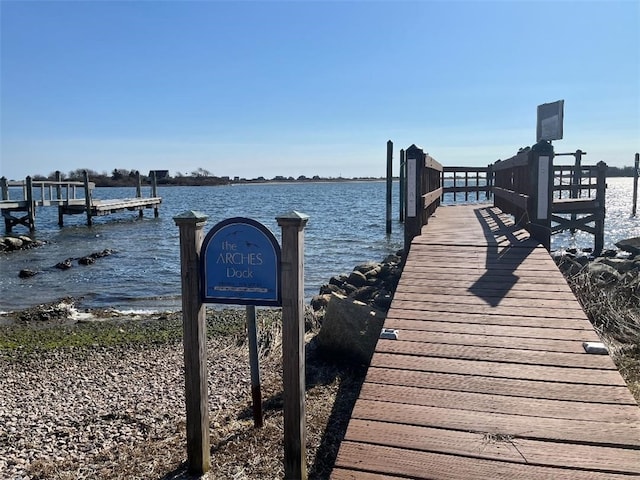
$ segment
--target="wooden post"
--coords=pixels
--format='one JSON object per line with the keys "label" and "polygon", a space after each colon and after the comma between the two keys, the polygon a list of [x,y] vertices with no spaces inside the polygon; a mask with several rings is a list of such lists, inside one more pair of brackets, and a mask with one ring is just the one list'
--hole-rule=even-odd
{"label": "wooden post", "polygon": [[636,152],[635,157],[634,168],[633,193],[632,216],[636,216],[637,209],[638,191],[638,180],[640,169],[640,154]]}
{"label": "wooden post", "polygon": [[405,198],[406,171],[405,150],[401,148],[400,153],[399,183],[399,221],[404,223],[405,213]]}
{"label": "wooden post", "polygon": [[530,221],[527,228],[533,237],[539,241],[548,251],[550,250],[551,230],[551,216],[553,200],[553,180],[554,176],[553,165],[554,150],[551,144],[543,140],[532,148],[529,154],[529,174],[530,182],[529,195],[532,200],[528,206],[528,217]]}
{"label": "wooden post", "polygon": [[581,194],[582,172],[581,161],[582,155],[586,155],[586,152],[582,152],[579,148],[574,155],[575,160],[573,174],[571,180],[571,198],[580,198]]}
{"label": "wooden post", "polygon": [[30,231],[35,230],[35,203],[33,197],[33,184],[31,176],[26,176],[26,194],[28,223],[28,227]]}
{"label": "wooden post", "polygon": [[606,193],[606,174],[607,166],[605,162],[601,161],[597,163],[596,201],[598,210],[594,212],[596,216],[595,224],[594,247],[594,255],[599,257],[604,247],[604,228],[606,211],[605,207]]}
{"label": "wooden post", "polygon": [[390,140],[388,140],[387,145],[387,157],[386,184],[386,232],[388,235],[392,233],[392,193],[393,171],[393,142]]}
{"label": "wooden post", "polygon": [[85,204],[87,223],[88,226],[92,226],[92,205],[91,192],[89,182],[88,173],[85,169],[83,172],[83,178],[85,193]]}
{"label": "wooden post", "polygon": [[200,268],[199,259],[203,236],[203,228],[208,217],[198,212],[189,211],[174,217],[174,221],[179,228],[182,289],[183,338],[184,352],[185,376],[186,427],[187,433],[187,460],[189,472],[201,475],[210,469],[209,410],[208,401],[206,334],[206,310],[201,300],[200,291]]}
{"label": "wooden post", "polygon": [[[136,170],[136,198],[142,198],[142,194],[141,181],[140,172]],[[139,217],[140,219],[143,218],[143,208],[145,207],[138,207]]]}
{"label": "wooden post", "polygon": [[411,145],[406,151],[406,198],[404,238],[404,246],[405,256],[409,251],[412,239],[421,233],[422,221],[424,207],[422,194],[423,176],[425,157],[423,150],[415,145]]}
{"label": "wooden post", "polygon": [[[61,186],[62,176],[60,171],[55,171],[55,179],[57,184],[56,187],[56,197],[58,201],[58,224],[61,228],[63,225],[63,214],[64,210],[61,204],[62,196],[62,188]],[[67,198],[68,196],[68,187],[67,188]]]}
{"label": "wooden post", "polygon": [[494,177],[493,174],[493,164],[488,164],[487,169],[485,183],[486,186],[485,197],[486,200],[489,200],[493,190]]}
{"label": "wooden post", "polygon": [[465,196],[465,202],[468,202],[468,198],[469,176],[469,172],[466,170],[465,169],[464,176]]}
{"label": "wooden post", "polygon": [[282,229],[282,251],[281,264],[283,343],[284,425],[284,480],[307,480],[306,457],[305,404],[304,301],[304,229],[308,221],[307,215],[294,211],[276,218],[278,224]]}
{"label": "wooden post", "polygon": [[253,305],[246,305],[246,312],[247,333],[248,337],[250,366],[251,384],[252,404],[255,428],[262,428],[263,423],[260,372],[258,350],[258,335],[256,321],[256,307]]}
{"label": "wooden post", "polygon": [[456,172],[454,169],[453,174],[453,186],[454,188],[453,193],[453,197],[454,203],[456,202],[457,198],[456,199],[457,195],[456,189],[457,185],[457,179]]}
{"label": "wooden post", "polygon": [[[571,180],[572,184],[571,193],[571,198],[575,199],[581,197],[582,169],[581,165],[581,161],[582,155],[587,153],[577,149],[574,155],[574,167],[573,174]],[[575,222],[577,218],[577,214],[572,212],[571,217],[572,222]],[[571,233],[575,233],[575,228],[570,229]]]}
{"label": "wooden post", "polygon": [[8,183],[7,179],[4,176],[0,178],[0,183],[1,199],[4,200],[9,200],[9,192]]}
{"label": "wooden post", "polygon": [[[155,198],[157,197],[157,175],[155,170],[151,170],[151,183],[152,181],[151,187],[152,189],[151,196]],[[159,215],[159,210],[157,204],[154,207],[154,216],[156,219]]]}
{"label": "wooden post", "polygon": [[[2,200],[9,200],[9,195],[8,182],[5,176],[0,178],[0,194]],[[4,215],[4,211],[2,211],[4,219],[6,233],[11,233],[11,223],[8,217]],[[6,215],[9,215],[8,211]]]}

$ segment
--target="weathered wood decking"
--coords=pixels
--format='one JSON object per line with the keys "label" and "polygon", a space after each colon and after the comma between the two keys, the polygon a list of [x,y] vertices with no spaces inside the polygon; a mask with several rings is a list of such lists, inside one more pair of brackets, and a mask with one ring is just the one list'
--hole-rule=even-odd
{"label": "weathered wood decking", "polygon": [[399,330],[398,340],[379,340],[331,476],[333,480],[355,479],[372,480],[404,478],[429,479],[628,479],[640,475],[640,410],[609,356],[586,354],[582,342],[600,340],[548,253],[496,208],[487,206],[441,206],[413,243],[384,327]]}

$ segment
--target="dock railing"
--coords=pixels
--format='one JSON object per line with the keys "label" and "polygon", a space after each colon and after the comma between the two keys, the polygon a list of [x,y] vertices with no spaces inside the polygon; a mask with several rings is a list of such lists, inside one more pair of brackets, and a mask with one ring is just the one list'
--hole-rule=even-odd
{"label": "dock railing", "polygon": [[[530,235],[550,251],[551,235],[566,230],[587,232],[594,236],[594,254],[600,254],[604,245],[604,232],[606,177],[606,163],[600,162],[596,165],[582,165],[581,160],[586,153],[579,150],[570,154],[555,154],[550,142],[542,141],[532,147],[520,150],[516,155],[506,160],[500,160],[486,167],[443,166],[415,145],[401,151],[400,196],[402,202],[400,219],[405,221],[404,241],[405,249],[409,247],[413,238],[420,234],[422,228],[446,195],[454,201],[480,201],[481,196],[488,200],[493,195],[494,205],[506,213],[513,215],[517,223],[529,231]],[[572,165],[554,165],[554,156],[573,155],[576,162]]]}
{"label": "dock railing", "polygon": [[493,176],[491,164],[487,167],[443,166],[441,183],[443,190],[441,201],[446,201],[445,196],[452,197],[454,202],[458,202],[458,197],[464,197],[465,203],[470,200],[480,201],[482,196],[486,201],[491,197]]}
{"label": "dock railing", "polygon": [[596,165],[581,165],[579,159],[584,152],[579,152],[576,164],[567,166],[553,165],[554,155],[553,146],[544,140],[529,149],[522,150],[515,156],[503,161],[499,160],[493,164],[494,180],[494,204],[504,212],[513,215],[516,222],[528,230],[530,234],[549,250],[551,235],[564,230],[579,230],[594,234],[594,251],[596,255],[602,251],[604,242],[605,197],[606,183],[606,163],[600,162]]}

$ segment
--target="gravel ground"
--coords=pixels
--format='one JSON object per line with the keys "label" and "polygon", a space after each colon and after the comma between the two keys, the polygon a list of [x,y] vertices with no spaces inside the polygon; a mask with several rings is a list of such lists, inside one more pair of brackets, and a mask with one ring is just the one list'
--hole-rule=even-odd
{"label": "gravel ground", "polygon": [[[62,347],[30,351],[0,349],[0,479],[169,479],[189,478],[185,471],[186,448],[184,399],[183,350],[181,341],[169,341],[159,344],[127,344]],[[208,342],[209,389],[212,465],[207,479],[259,479],[282,478],[282,389],[278,322],[261,333],[261,361],[262,391],[265,425],[262,429],[253,429],[248,351],[243,337],[229,335],[210,337]],[[327,478],[362,378],[362,372],[355,372],[342,365],[327,364],[316,355],[312,346],[308,349],[307,376],[307,447],[310,478]],[[67,334],[75,335],[72,327]]]}

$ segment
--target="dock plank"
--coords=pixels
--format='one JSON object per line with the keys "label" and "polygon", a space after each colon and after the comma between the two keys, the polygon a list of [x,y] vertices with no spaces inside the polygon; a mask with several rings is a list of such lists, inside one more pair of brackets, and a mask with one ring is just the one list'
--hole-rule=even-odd
{"label": "dock plank", "polygon": [[366,478],[360,476],[360,472],[370,472],[388,475],[399,475],[418,480],[438,479],[443,480],[465,480],[483,478],[491,479],[564,480],[629,480],[629,476],[612,472],[560,468],[499,461],[448,454],[412,450],[404,448],[381,446],[358,442],[344,441],[340,449],[335,464],[343,470],[351,469],[354,478]]}
{"label": "dock plank", "polygon": [[[626,424],[614,422],[595,422],[573,418],[571,419],[516,415],[451,408],[368,400],[360,398],[354,406],[352,417],[365,420],[373,420],[399,424],[425,426],[454,430],[479,432],[485,435],[503,435],[518,438],[543,439],[552,441],[603,445],[613,447],[634,448],[640,456],[640,426],[637,422]],[[523,408],[527,402],[522,402]]]}
{"label": "dock plank", "polygon": [[454,454],[480,458],[538,465],[545,465],[561,467],[588,468],[605,472],[615,472],[621,474],[640,474],[640,467],[637,450],[576,444],[567,444],[567,448],[558,453],[557,443],[518,438],[498,437],[471,432],[405,425],[355,419],[352,427],[345,440],[385,446],[394,446],[415,450]]}
{"label": "dock plank", "polygon": [[528,379],[504,377],[490,377],[479,374],[467,374],[443,372],[405,370],[389,368],[370,367],[367,373],[366,382],[415,387],[429,389],[492,394],[519,397],[525,397],[529,399],[545,399],[583,402],[587,399],[593,403],[637,406],[626,385],[621,383],[614,385],[607,384],[603,385],[591,384],[574,383],[558,381],[554,382],[547,382],[543,379]]}

